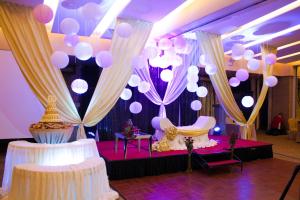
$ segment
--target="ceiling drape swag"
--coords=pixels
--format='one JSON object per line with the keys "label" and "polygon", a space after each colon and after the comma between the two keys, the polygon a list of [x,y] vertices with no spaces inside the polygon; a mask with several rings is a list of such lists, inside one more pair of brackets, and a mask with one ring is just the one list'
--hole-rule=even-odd
{"label": "ceiling drape swag", "polygon": [[[229,117],[234,120],[237,124],[241,126],[241,137],[244,139],[256,139],[255,128],[253,124],[255,120],[264,101],[268,88],[268,87],[264,85],[258,98],[250,117],[247,121],[238,106],[235,100],[228,82],[227,76],[224,67],[225,66],[224,59],[224,52],[221,39],[219,35],[198,31],[196,33],[199,44],[203,54],[208,57],[211,63],[215,65],[218,69],[216,74],[209,76],[213,86],[216,94],[221,105]],[[263,70],[264,78],[272,73],[272,66],[266,66]],[[263,57],[264,59],[264,55],[269,52],[265,46],[262,47]]]}

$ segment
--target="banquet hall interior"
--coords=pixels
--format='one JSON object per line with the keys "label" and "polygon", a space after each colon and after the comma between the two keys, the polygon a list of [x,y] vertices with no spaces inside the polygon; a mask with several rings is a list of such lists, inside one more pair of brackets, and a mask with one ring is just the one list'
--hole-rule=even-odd
{"label": "banquet hall interior", "polygon": [[0,176],[2,183],[0,190],[0,200],[200,200],[248,200],[261,199],[300,200],[300,0],[86,0],[0,0]]}

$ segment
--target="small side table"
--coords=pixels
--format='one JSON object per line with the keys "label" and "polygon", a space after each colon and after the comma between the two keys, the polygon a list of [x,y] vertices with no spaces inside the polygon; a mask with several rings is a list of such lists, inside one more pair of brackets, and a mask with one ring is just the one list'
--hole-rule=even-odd
{"label": "small side table", "polygon": [[144,139],[148,139],[149,143],[148,147],[149,149],[149,155],[151,158],[152,148],[152,135],[146,133],[140,132],[138,133],[140,134],[136,134],[135,137],[127,137],[121,133],[117,133],[119,132],[115,133],[115,152],[119,151],[118,150],[118,141],[119,139],[124,140],[124,159],[128,158],[127,157],[127,148],[128,140],[138,140],[138,150],[140,153],[141,140]]}

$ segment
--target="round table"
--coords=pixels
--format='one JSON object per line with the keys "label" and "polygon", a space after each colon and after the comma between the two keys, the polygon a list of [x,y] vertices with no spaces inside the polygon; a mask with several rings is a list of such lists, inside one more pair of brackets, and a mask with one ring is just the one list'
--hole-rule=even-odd
{"label": "round table", "polygon": [[13,169],[16,165],[21,164],[34,164],[46,166],[59,166],[79,163],[91,157],[100,157],[96,145],[95,140],[91,139],[82,139],[77,141],[69,143],[55,144],[46,144],[32,143],[25,141],[14,141],[9,143],[5,160],[5,164],[3,177],[2,184],[2,188],[7,192],[10,190],[11,180]]}
{"label": "round table", "polygon": [[110,200],[118,198],[118,193],[112,190],[109,186],[105,163],[103,159],[99,157],[95,157],[86,160],[83,162],[78,164],[63,166],[41,166],[34,164],[24,164],[18,165],[14,168],[11,189],[8,195],[8,200],[52,200],[57,199],[80,200]]}

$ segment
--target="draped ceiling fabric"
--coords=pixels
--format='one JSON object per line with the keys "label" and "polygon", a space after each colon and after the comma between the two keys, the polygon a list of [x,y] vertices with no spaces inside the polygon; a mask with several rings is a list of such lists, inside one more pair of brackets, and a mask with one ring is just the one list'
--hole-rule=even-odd
{"label": "draped ceiling fabric", "polygon": [[[48,37],[45,26],[35,20],[32,14],[32,8],[17,5],[9,3],[0,2],[0,25],[15,58],[24,76],[30,87],[38,98],[41,103],[45,107],[47,103],[47,97],[51,94],[57,96],[57,106],[63,120],[68,122],[77,124],[81,122],[81,120],[70,94],[60,70],[52,66],[50,59],[52,53],[52,49]],[[83,134],[82,137],[86,137]]]}
{"label": "draped ceiling fabric", "polygon": [[[126,20],[127,23],[131,24],[133,28],[133,32],[129,38],[123,38],[114,33],[112,40],[111,50],[113,57],[113,65],[109,68],[103,69],[93,95],[90,103],[87,109],[85,116],[83,120],[84,125],[89,126],[93,126],[97,124],[112,108],[115,104],[119,98],[127,83],[132,73],[132,60],[135,56],[139,55],[145,44],[147,40],[152,29],[152,23],[136,20]],[[125,20],[119,20],[117,24],[122,22]]]}
{"label": "draped ceiling fabric", "polygon": [[[241,126],[241,137],[244,139],[256,139],[256,135],[254,125],[254,121],[257,116],[265,98],[268,88],[268,87],[264,85],[258,98],[255,106],[248,120],[246,120],[243,114],[239,108],[235,100],[230,87],[228,81],[224,67],[225,66],[224,59],[224,52],[221,39],[219,35],[212,34],[200,31],[196,32],[196,33],[199,44],[203,54],[209,59],[211,63],[217,67],[217,73],[213,75],[209,75],[219,101],[221,105],[227,114],[232,119]],[[264,78],[272,73],[272,66],[264,66],[263,71]],[[263,46],[262,49],[263,55],[263,59],[265,54],[272,51],[268,50],[267,46]]]}

